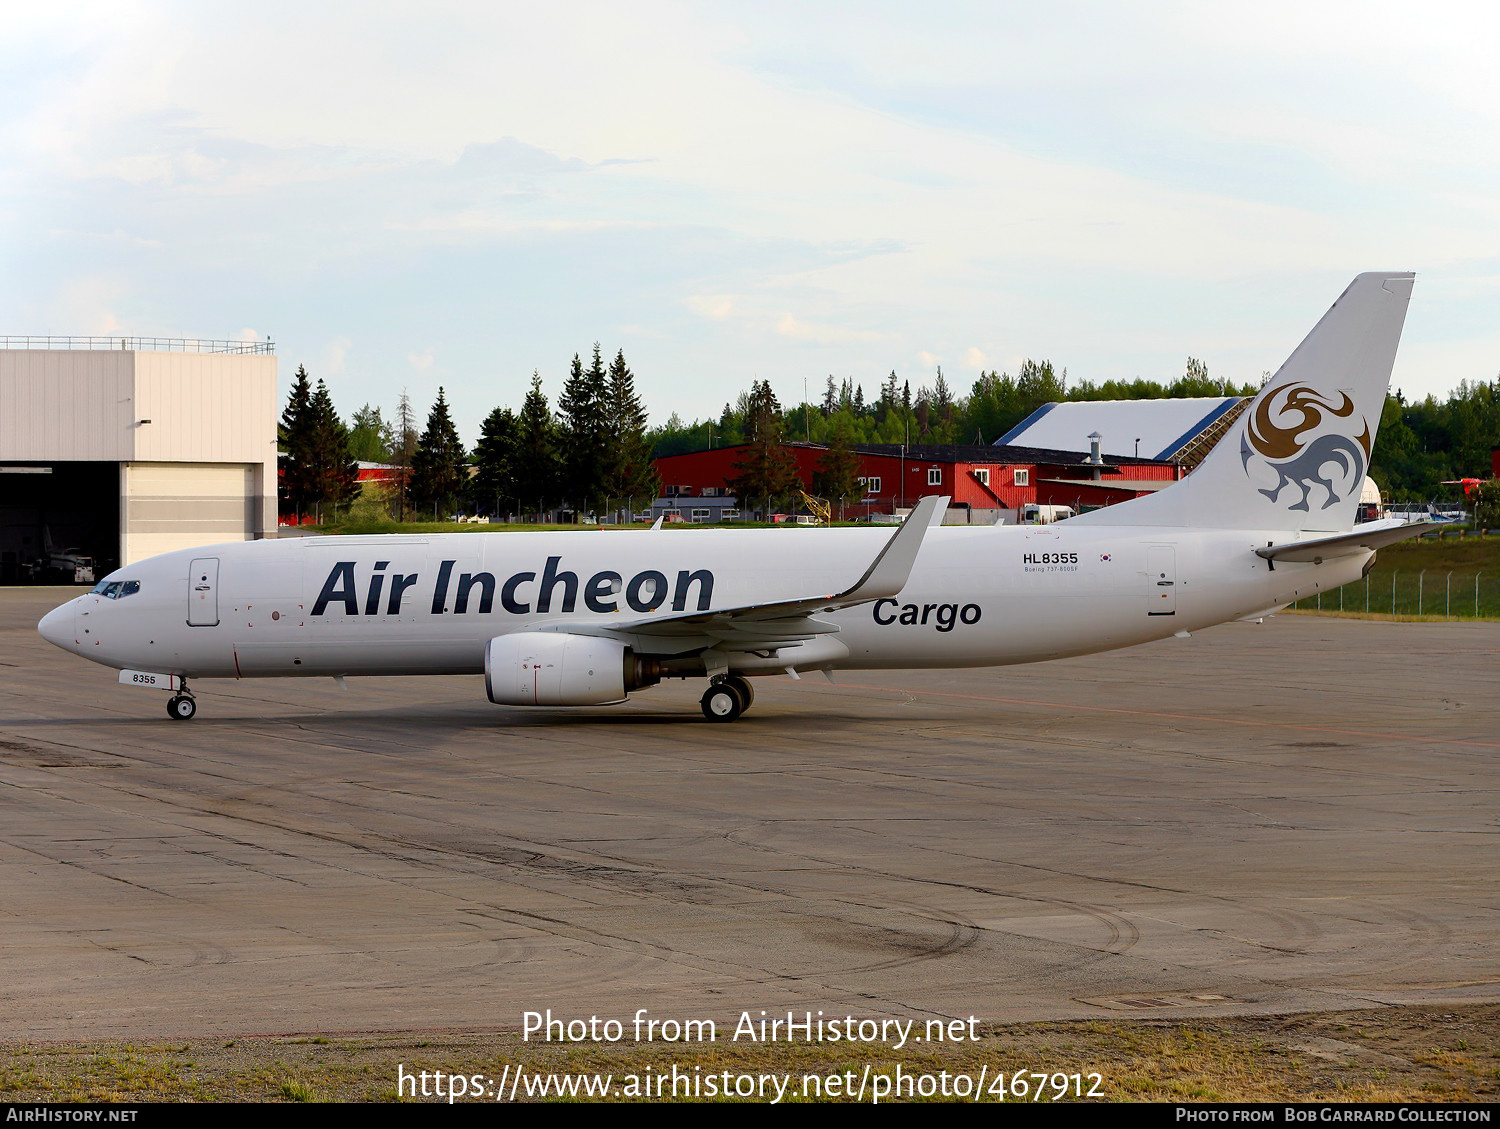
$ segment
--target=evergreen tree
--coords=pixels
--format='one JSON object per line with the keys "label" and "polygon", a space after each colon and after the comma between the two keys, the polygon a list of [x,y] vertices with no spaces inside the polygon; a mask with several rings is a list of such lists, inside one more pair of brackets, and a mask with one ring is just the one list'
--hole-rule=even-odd
{"label": "evergreen tree", "polygon": [[647,438],[648,417],[634,384],[634,377],[620,349],[608,370],[608,385],[605,401],[607,428],[606,462],[602,483],[604,496],[610,505],[622,502],[632,515],[643,501],[648,502],[659,494],[661,478],[652,461],[652,447]]}
{"label": "evergreen tree", "polygon": [[579,514],[592,511],[603,492],[603,483],[609,460],[609,430],[606,408],[607,378],[599,344],[595,342],[591,366],[585,371],[579,356],[575,354],[570,375],[559,398],[560,433],[564,473],[564,493]]}
{"label": "evergreen tree", "polygon": [[316,476],[313,470],[314,421],[311,406],[310,380],[304,366],[299,365],[279,427],[280,473],[281,494],[286,504],[299,518],[309,508],[316,494]]}
{"label": "evergreen tree", "polygon": [[325,383],[320,379],[308,407],[309,428],[308,463],[307,471],[310,490],[309,498],[321,521],[325,505],[333,509],[352,500],[358,492],[358,470],[356,462],[350,452],[350,434],[338,414]]}
{"label": "evergreen tree", "polygon": [[788,497],[799,485],[796,459],[780,439],[783,422],[781,409],[768,381],[754,383],[748,398],[745,417],[745,443],[747,447],[742,460],[731,465],[741,473],[726,484],[740,502],[741,508],[748,509],[753,502],[761,501],[764,515],[769,516],[774,506]]}
{"label": "evergreen tree", "polygon": [[882,384],[879,398],[875,406],[875,418],[877,423],[883,423],[898,403],[898,378],[896,373],[893,369],[887,378]]}
{"label": "evergreen tree", "polygon": [[465,454],[447,407],[444,391],[440,386],[438,398],[430,412],[426,427],[419,439],[412,460],[410,491],[413,504],[424,513],[430,508],[437,512],[456,507],[459,498],[468,486],[468,472]]}
{"label": "evergreen tree", "polygon": [[[726,403],[719,419],[717,430],[718,440],[718,446],[722,447],[738,445],[744,441],[743,430],[744,419],[743,412],[737,412],[730,404]],[[742,395],[741,400],[746,399]]]}
{"label": "evergreen tree", "polygon": [[542,521],[546,511],[560,497],[561,467],[557,438],[557,427],[546,396],[542,393],[540,375],[534,371],[531,389],[526,398],[518,420],[518,434],[514,472],[517,495],[522,509],[534,505],[538,521]]}
{"label": "evergreen tree", "polygon": [[480,437],[474,452],[476,469],[472,482],[472,494],[480,508],[488,509],[497,517],[504,513],[503,501],[517,498],[515,475],[516,456],[519,437],[519,424],[513,412],[508,409],[496,407],[482,424]]}
{"label": "evergreen tree", "polygon": [[937,414],[940,421],[947,423],[952,422],[954,405],[954,399],[940,367],[938,365],[935,383],[930,401],[932,408]]}

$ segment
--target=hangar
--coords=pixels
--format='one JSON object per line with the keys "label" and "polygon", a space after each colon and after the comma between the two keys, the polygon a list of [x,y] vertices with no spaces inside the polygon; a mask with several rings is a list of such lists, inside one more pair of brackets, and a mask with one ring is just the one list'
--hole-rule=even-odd
{"label": "hangar", "polygon": [[1251,397],[1227,396],[1130,400],[1087,400],[1047,403],[994,442],[998,446],[1017,445],[1078,450],[1098,434],[1106,458],[1130,457],[1169,462],[1189,471],[1198,464],[1250,402]]}
{"label": "hangar", "polygon": [[125,337],[12,337],[0,337],[0,581],[75,579],[57,575],[63,561],[90,556],[96,576],[161,552],[213,543],[276,535],[277,371],[273,343]]}

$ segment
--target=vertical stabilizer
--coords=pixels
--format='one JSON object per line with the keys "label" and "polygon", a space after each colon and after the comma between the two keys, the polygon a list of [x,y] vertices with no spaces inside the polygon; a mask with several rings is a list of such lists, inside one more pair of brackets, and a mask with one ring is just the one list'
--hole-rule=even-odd
{"label": "vertical stabilizer", "polygon": [[1197,469],[1181,481],[1153,495],[1079,516],[1072,523],[1332,532],[1352,530],[1363,481],[1367,472],[1414,278],[1411,273],[1365,273],[1356,278],[1250,404]]}

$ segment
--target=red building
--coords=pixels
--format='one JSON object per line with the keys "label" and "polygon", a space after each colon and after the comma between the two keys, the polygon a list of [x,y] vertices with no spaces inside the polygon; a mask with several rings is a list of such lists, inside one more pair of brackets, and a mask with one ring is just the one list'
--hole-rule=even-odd
{"label": "red building", "polygon": [[[1026,505],[1065,505],[1077,510],[1115,503],[1149,493],[1180,477],[1176,464],[1148,459],[1110,459],[1102,462],[1080,453],[1003,446],[859,445],[854,448],[860,459],[859,474],[867,490],[860,499],[847,501],[844,515],[850,519],[906,510],[927,495],[949,495],[954,516],[963,513],[975,522],[1014,521]],[[663,484],[663,496],[652,506],[656,515],[677,513],[684,521],[708,522],[752,517],[729,492],[726,484],[740,473],[734,465],[744,459],[745,446],[736,446],[655,459]],[[813,479],[827,446],[799,442],[786,444],[795,459],[802,488],[811,493]]]}
{"label": "red building", "polygon": [[[380,485],[392,485],[398,482],[403,469],[398,466],[373,462],[359,461],[357,465],[357,482],[362,486],[369,483]],[[305,513],[299,514],[289,508],[283,495],[280,500],[279,526],[316,525],[319,517],[314,513]],[[284,469],[278,465],[278,485],[284,476]]]}

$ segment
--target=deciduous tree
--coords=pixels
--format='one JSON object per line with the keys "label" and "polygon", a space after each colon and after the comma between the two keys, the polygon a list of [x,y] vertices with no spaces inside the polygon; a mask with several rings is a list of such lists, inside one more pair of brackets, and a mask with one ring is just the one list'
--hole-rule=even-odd
{"label": "deciduous tree", "polygon": [[395,441],[395,434],[391,424],[384,419],[379,408],[366,403],[362,408],[354,413],[349,431],[351,456],[358,461],[385,463],[389,461]]}
{"label": "deciduous tree", "polygon": [[839,519],[843,521],[845,505],[851,499],[858,498],[862,492],[859,480],[860,458],[852,449],[850,441],[850,421],[841,413],[834,417],[829,447],[820,459],[814,481],[815,492],[838,507]]}
{"label": "deciduous tree", "polygon": [[398,522],[405,520],[406,512],[411,504],[411,473],[419,436],[415,427],[416,418],[411,406],[408,394],[403,388],[398,404],[395,421],[396,437],[392,452],[392,461],[397,469],[392,489],[396,510],[395,516]]}

